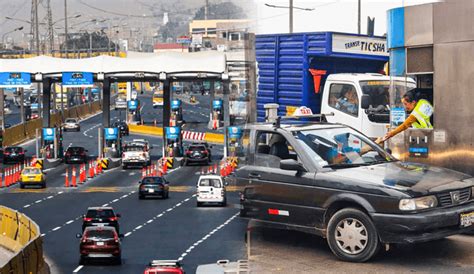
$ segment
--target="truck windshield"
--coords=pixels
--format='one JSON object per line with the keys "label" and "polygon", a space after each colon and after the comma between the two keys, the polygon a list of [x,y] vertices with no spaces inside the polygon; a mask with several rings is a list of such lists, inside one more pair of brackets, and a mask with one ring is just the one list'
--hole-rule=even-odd
{"label": "truck windshield", "polygon": [[322,167],[340,168],[344,168],[375,164],[393,161],[394,159],[377,145],[366,137],[352,129],[344,127],[332,128],[298,131],[293,132],[296,139],[302,146],[305,152]]}
{"label": "truck windshield", "polygon": [[[360,86],[362,90],[363,94],[366,94],[370,96],[370,102],[373,108],[377,108],[379,106],[383,106],[387,110],[389,109],[386,107],[390,105],[390,96],[389,92],[390,88],[390,81],[386,80],[381,81],[379,80],[373,80],[371,81],[360,81]],[[415,84],[409,82],[399,81],[395,81],[393,86],[396,92],[397,93],[401,93],[397,91],[407,91],[411,89],[415,88]]]}

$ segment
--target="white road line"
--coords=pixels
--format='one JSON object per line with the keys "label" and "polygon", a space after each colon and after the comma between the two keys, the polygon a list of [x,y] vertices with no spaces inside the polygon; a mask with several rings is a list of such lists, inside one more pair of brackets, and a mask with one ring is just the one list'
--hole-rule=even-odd
{"label": "white road line", "polygon": [[29,203],[28,205],[25,205],[24,208],[26,208],[30,207]]}
{"label": "white road line", "polygon": [[42,200],[39,200],[35,201],[35,203],[39,203],[43,201]]}
{"label": "white road line", "polygon": [[53,229],[52,230],[52,231],[56,231],[60,229],[62,227],[57,226],[59,227],[57,227]]}
{"label": "white road line", "polygon": [[113,203],[117,202],[119,199],[115,199],[111,202]]}
{"label": "white road line", "polygon": [[236,213],[227,220],[224,223],[217,227],[206,235],[201,239],[192,244],[178,259],[180,261],[182,261],[193,249],[206,240],[212,235],[217,232],[228,224],[240,214],[238,213]]}
{"label": "white road line", "polygon": [[131,232],[129,232],[125,234],[124,237],[127,237],[133,233]]}
{"label": "white road line", "polygon": [[73,222],[75,221],[73,220],[69,220],[71,221],[66,222],[67,225],[72,223]]}
{"label": "white road line", "polygon": [[105,207],[109,205],[108,203],[104,204],[103,203],[102,207]]}
{"label": "white road line", "polygon": [[155,220],[151,219],[146,222],[149,224],[153,222]]}
{"label": "white road line", "polygon": [[144,225],[140,225],[138,226],[133,230],[138,230],[142,228],[143,226]]}
{"label": "white road line", "polygon": [[54,197],[55,196],[48,196],[47,199],[50,199]]}
{"label": "white road line", "polygon": [[74,271],[73,269],[73,273],[78,273],[83,267],[83,265],[79,265]]}
{"label": "white road line", "polygon": [[47,234],[42,233],[40,236],[42,237],[46,235]]}

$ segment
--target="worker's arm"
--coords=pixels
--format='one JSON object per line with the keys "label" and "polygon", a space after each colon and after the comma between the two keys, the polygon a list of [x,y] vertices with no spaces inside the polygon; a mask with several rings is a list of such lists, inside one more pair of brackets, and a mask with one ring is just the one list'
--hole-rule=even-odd
{"label": "worker's arm", "polygon": [[414,115],[410,115],[402,124],[393,130],[387,133],[387,135],[385,136],[387,139],[392,137],[403,131],[407,129],[414,123],[418,120],[416,118]]}

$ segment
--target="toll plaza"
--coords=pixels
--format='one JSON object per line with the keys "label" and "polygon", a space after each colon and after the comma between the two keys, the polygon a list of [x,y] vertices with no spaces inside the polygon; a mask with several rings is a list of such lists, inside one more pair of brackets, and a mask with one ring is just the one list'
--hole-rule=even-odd
{"label": "toll plaza", "polygon": [[210,128],[214,130],[215,130],[221,127],[223,123],[224,119],[223,100],[221,99],[213,99],[212,102],[211,114],[210,119]]}
{"label": "toll plaza", "polygon": [[183,118],[182,101],[179,99],[173,99],[171,102],[171,107],[170,122],[170,126],[177,126],[177,125],[181,126],[183,123]]}
{"label": "toll plaza", "polygon": [[167,153],[165,154],[171,157],[182,157],[183,155],[183,147],[181,129],[179,126],[172,126],[168,127],[165,127],[166,143],[165,145]]}
{"label": "toll plaza", "polygon": [[141,120],[141,110],[140,101],[137,99],[133,100],[131,100],[127,101],[127,122],[130,123],[139,123]]}
{"label": "toll plaza", "polygon": [[243,150],[242,137],[242,127],[232,126],[228,128],[228,141],[226,145],[228,148],[228,153],[230,157],[235,157],[240,156]]}

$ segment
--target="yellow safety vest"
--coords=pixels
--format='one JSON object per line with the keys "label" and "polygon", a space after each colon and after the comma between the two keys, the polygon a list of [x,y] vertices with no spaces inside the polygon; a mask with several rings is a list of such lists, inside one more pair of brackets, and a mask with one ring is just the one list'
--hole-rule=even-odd
{"label": "yellow safety vest", "polygon": [[411,127],[423,129],[432,128],[434,127],[431,125],[430,118],[433,113],[433,107],[427,100],[423,99],[422,99],[417,102],[417,103],[414,109],[411,114],[415,116],[417,120],[417,122],[413,123]]}

